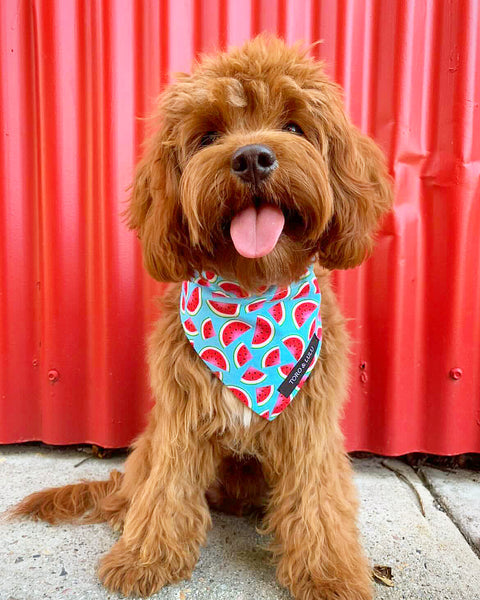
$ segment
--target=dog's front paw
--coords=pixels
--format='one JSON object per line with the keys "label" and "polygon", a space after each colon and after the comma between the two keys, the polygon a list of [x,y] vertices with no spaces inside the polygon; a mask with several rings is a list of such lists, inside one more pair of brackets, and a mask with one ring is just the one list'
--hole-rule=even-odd
{"label": "dog's front paw", "polygon": [[98,570],[99,578],[109,591],[119,592],[126,596],[132,595],[146,597],[150,596],[159,590],[165,585],[188,577],[190,573],[177,572],[173,574],[161,563],[156,562],[149,564],[142,563],[138,553],[130,550],[126,547],[121,539],[101,561]]}

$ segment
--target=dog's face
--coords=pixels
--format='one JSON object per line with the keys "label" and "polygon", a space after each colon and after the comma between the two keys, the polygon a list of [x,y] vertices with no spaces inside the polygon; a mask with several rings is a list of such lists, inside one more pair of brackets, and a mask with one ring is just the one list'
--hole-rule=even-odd
{"label": "dog's face", "polygon": [[374,143],[351,125],[344,113],[339,88],[324,75],[322,67],[297,49],[285,47],[282,41],[260,37],[237,49],[205,59],[190,76],[183,75],[165,91],[160,101],[158,130],[149,141],[145,155],[138,168],[128,213],[130,227],[137,229],[143,245],[145,264],[151,275],[159,280],[178,281],[191,277],[194,271],[212,270],[227,278],[233,278],[252,290],[263,285],[288,283],[298,278],[315,258],[326,268],[350,268],[362,262],[371,249],[373,233],[382,214],[390,208],[391,193],[382,155]]}

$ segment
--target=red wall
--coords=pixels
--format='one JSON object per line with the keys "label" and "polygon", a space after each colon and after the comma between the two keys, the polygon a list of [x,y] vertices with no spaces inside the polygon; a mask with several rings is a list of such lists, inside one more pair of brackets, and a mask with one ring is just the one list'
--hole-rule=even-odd
{"label": "red wall", "polygon": [[152,297],[163,289],[143,274],[138,240],[124,228],[120,216],[144,131],[142,120],[171,72],[188,69],[196,52],[239,43],[264,29],[276,32],[290,42],[324,40],[313,52],[326,61],[330,74],[345,87],[347,109],[356,123],[384,147],[395,182],[396,208],[383,229],[374,257],[362,268],[336,275],[338,293],[353,336],[351,400],[346,409],[345,428],[349,449],[391,454],[419,451],[444,454],[480,451],[480,202],[479,185],[480,163],[480,9],[477,1],[281,0],[153,0],[144,2],[128,0],[5,0],[0,3],[0,121],[0,443],[34,440],[57,444],[91,442],[104,446],[126,446],[142,426],[149,404],[143,342],[156,312]]}

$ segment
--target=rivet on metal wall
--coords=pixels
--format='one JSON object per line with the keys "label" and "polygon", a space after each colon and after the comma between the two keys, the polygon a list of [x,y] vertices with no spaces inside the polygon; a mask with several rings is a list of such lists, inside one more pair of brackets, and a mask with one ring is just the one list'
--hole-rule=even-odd
{"label": "rivet on metal wall", "polygon": [[367,362],[362,360],[359,364],[359,368],[361,372],[360,376],[360,380],[363,384],[367,383],[368,379],[368,376],[366,372],[367,366]]}
{"label": "rivet on metal wall", "polygon": [[452,368],[449,373],[450,378],[454,380],[458,380],[462,378],[463,374],[463,370],[460,368]]}
{"label": "rivet on metal wall", "polygon": [[59,373],[57,370],[53,369],[48,372],[48,378],[51,383],[55,383],[59,378]]}

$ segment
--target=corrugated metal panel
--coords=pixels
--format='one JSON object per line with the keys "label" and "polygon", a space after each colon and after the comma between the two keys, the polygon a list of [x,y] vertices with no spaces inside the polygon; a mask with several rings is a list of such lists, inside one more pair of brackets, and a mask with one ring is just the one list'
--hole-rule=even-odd
{"label": "corrugated metal panel", "polygon": [[[336,276],[338,292],[354,337],[352,395],[344,423],[349,448],[391,454],[418,451],[446,454],[480,450],[480,243],[480,135],[479,7],[477,2],[420,0],[406,2],[285,0],[188,0],[178,1],[84,0],[5,1],[0,3],[1,98],[0,181],[1,354],[0,443],[39,439],[49,443],[93,442],[105,446],[126,446],[142,426],[149,403],[144,362],[144,338],[156,313],[152,297],[163,289],[144,275],[137,241],[124,227],[119,218],[145,126],[137,117],[146,115],[171,71],[188,70],[195,53],[240,42],[263,30],[275,31],[289,40],[324,41],[313,51],[328,64],[331,75],[345,87],[347,107],[355,122],[384,146],[395,181],[397,204],[383,231],[374,257],[364,267]],[[451,369],[460,367],[463,376],[455,381],[450,375]]]}

